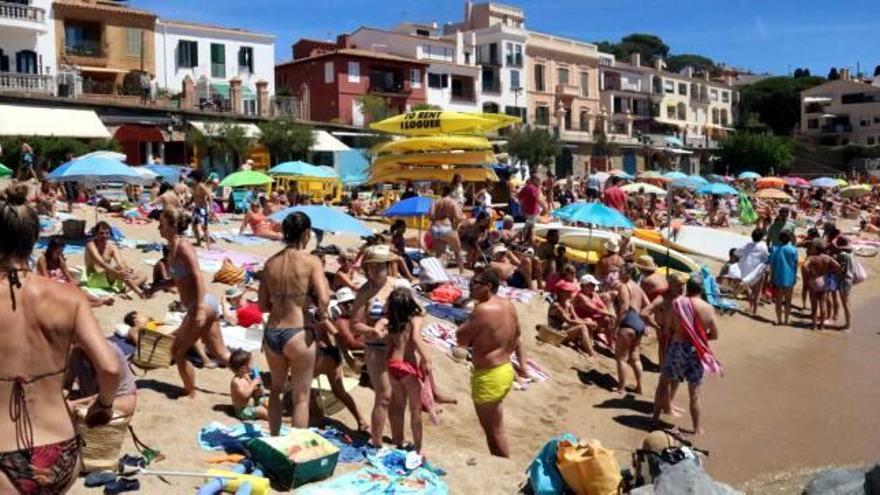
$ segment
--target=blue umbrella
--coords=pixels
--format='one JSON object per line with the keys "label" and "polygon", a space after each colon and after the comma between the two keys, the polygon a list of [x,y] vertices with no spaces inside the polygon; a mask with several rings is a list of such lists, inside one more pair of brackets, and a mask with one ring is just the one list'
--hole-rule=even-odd
{"label": "blue umbrella", "polygon": [[62,182],[69,182],[102,183],[110,182],[139,183],[143,180],[138,173],[120,161],[98,156],[94,156],[72,160],[58,167],[46,177],[49,181]]}
{"label": "blue umbrella", "polygon": [[813,187],[817,187],[826,188],[836,187],[838,184],[837,180],[832,178],[826,177],[822,177],[817,179],[810,181],[810,185]]}
{"label": "blue umbrella", "polygon": [[698,175],[691,175],[687,177],[689,181],[694,184],[704,185],[708,185],[709,181],[703,177]]}
{"label": "blue umbrella", "polygon": [[154,164],[150,164],[143,167],[155,173],[170,184],[175,184],[181,181],[181,176],[189,174],[192,169],[189,167],[174,165]]}
{"label": "blue umbrella", "polygon": [[291,161],[279,164],[268,170],[268,174],[273,175],[292,175],[308,177],[327,178],[337,178],[338,174],[333,170],[328,167],[322,167],[299,161]]}
{"label": "blue umbrella", "polygon": [[718,174],[710,174],[706,176],[706,178],[709,182],[715,183],[719,183],[724,182],[724,177]]}
{"label": "blue umbrella", "polygon": [[272,214],[269,218],[274,221],[281,223],[290,214],[296,212],[301,212],[305,214],[310,218],[312,227],[314,229],[339,233],[348,233],[355,234],[361,237],[367,237],[373,235],[372,231],[363,225],[360,221],[336,208],[320,205],[314,206],[296,206],[288,208]]}
{"label": "blue umbrella", "polygon": [[709,184],[706,180],[701,177],[697,176],[686,176],[686,177],[672,181],[672,187],[682,188],[695,189],[705,186]]}
{"label": "blue umbrella", "polygon": [[758,179],[762,177],[760,174],[754,172],[748,171],[744,171],[746,172],[741,172],[737,177],[738,179],[743,180],[753,180]]}
{"label": "blue umbrella", "polygon": [[687,175],[681,172],[677,171],[671,171],[673,172],[668,172],[664,174],[663,175],[664,178],[671,180],[675,180],[686,179]]}
{"label": "blue umbrella", "polygon": [[567,220],[573,211],[574,211],[579,207],[586,204],[585,202],[574,202],[576,203],[571,203],[553,211],[551,214],[552,217],[559,218],[565,220]]}
{"label": "blue umbrella", "polygon": [[623,214],[616,210],[599,203],[577,203],[568,214],[567,220],[571,222],[577,222],[586,223],[591,225],[612,228],[634,228],[634,224]]}
{"label": "blue umbrella", "polygon": [[737,195],[738,191],[732,187],[726,184],[720,183],[713,183],[699,188],[695,191],[699,194],[722,195]]}
{"label": "blue umbrella", "polygon": [[387,209],[382,215],[388,217],[420,217],[428,214],[434,202],[433,198],[421,196],[416,196],[399,201]]}

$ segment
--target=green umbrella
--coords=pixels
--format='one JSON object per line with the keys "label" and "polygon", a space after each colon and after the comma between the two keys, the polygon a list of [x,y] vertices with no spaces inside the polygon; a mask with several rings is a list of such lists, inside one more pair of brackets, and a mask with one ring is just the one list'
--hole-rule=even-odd
{"label": "green umbrella", "polygon": [[4,164],[0,163],[0,177],[12,175],[13,171],[4,165]]}
{"label": "green umbrella", "polygon": [[236,172],[225,177],[219,185],[222,187],[235,187],[258,186],[271,184],[273,180],[271,177],[261,172],[245,170],[243,171]]}

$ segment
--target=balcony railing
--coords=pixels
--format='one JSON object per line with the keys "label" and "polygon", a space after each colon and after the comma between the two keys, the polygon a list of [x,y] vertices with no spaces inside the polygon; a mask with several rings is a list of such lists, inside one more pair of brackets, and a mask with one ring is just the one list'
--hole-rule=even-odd
{"label": "balcony railing", "polygon": [[45,13],[44,9],[37,7],[15,3],[5,2],[0,1],[0,19],[7,19],[33,22],[43,24],[45,23]]}
{"label": "balcony railing", "polygon": [[92,57],[100,58],[104,55],[100,41],[94,40],[81,40],[70,44],[66,44],[64,48],[65,55]]}
{"label": "balcony railing", "polygon": [[397,95],[403,95],[407,94],[411,92],[402,82],[398,84],[390,85],[376,85],[370,84],[368,91],[370,93],[386,94]]}
{"label": "balcony railing", "polygon": [[555,91],[557,95],[574,96],[581,96],[581,92],[579,87],[577,86],[566,84],[557,84],[555,87]]}
{"label": "balcony railing", "polygon": [[54,91],[54,80],[52,76],[44,75],[4,72],[0,72],[0,91],[9,91],[35,93],[52,94]]}

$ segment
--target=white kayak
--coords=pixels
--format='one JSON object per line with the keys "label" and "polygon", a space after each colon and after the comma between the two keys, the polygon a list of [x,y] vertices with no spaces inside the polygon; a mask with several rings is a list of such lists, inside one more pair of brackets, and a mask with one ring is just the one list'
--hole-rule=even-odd
{"label": "white kayak", "polygon": [[698,226],[683,226],[673,230],[662,229],[661,233],[672,248],[682,252],[703,256],[723,262],[729,261],[729,249],[739,249],[751,241],[749,237],[724,230]]}
{"label": "white kayak", "polygon": [[[633,237],[631,241],[635,245],[637,255],[648,254],[652,257],[657,265],[686,273],[691,273],[700,269],[700,265],[689,257],[671,248]],[[605,252],[604,245],[605,241],[612,239],[619,241],[619,234],[603,230],[578,229],[578,231],[560,234],[560,243],[568,247],[582,251],[595,251],[600,254]]]}

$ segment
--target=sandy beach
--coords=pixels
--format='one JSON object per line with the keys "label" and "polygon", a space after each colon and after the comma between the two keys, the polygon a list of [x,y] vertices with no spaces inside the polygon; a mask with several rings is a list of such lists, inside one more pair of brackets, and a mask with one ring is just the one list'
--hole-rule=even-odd
{"label": "sandy beach", "polygon": [[[854,290],[855,311],[854,330],[847,333],[831,331],[815,332],[798,327],[774,327],[769,321],[773,306],[761,306],[758,320],[738,314],[720,317],[720,339],[713,345],[726,370],[723,377],[710,379],[705,386],[704,414],[707,434],[696,443],[711,452],[705,467],[717,479],[759,494],[771,486],[777,493],[798,493],[803,487],[778,483],[786,474],[827,465],[850,464],[880,459],[880,424],[875,413],[880,407],[880,390],[872,382],[880,370],[880,362],[874,358],[880,349],[877,326],[869,323],[878,316],[877,299],[870,298],[880,287],[877,259],[861,258],[872,277]],[[536,452],[549,437],[568,431],[581,438],[595,438],[614,450],[622,467],[629,466],[631,453],[650,426],[651,403],[658,376],[656,342],[652,333],[642,343],[646,395],[622,397],[611,392],[615,374],[613,359],[604,355],[589,359],[570,349],[539,344],[535,339],[535,325],[546,322],[547,304],[538,296],[528,304],[517,304],[530,357],[538,362],[552,375],[550,380],[510,394],[505,402],[505,419],[514,455],[508,460],[489,457],[470,398],[468,369],[430,346],[438,386],[459,400],[459,405],[444,406],[438,428],[425,423],[425,453],[430,461],[449,472],[445,479],[452,493],[513,493],[525,479],[523,472]],[[139,403],[132,425],[141,439],[167,456],[156,468],[170,470],[201,470],[211,453],[200,449],[196,441],[198,429],[212,421],[235,422],[227,413],[230,373],[226,369],[197,370],[198,398],[171,400],[182,389],[175,367],[144,373],[138,369]],[[134,309],[161,319],[173,297],[167,293],[149,300],[117,301],[114,306],[95,310],[101,324],[108,336],[126,312]],[[143,493],[191,493],[199,481],[175,477],[170,487],[155,477],[142,477]],[[130,238],[139,241],[159,240],[156,224],[130,226],[102,214]],[[276,252],[280,245],[242,246],[219,241],[219,248],[265,256]],[[144,260],[158,258],[158,253],[145,254],[135,249],[123,249],[123,256],[132,267],[149,272]],[[351,392],[364,412],[372,405],[372,391],[358,387]],[[355,422],[345,410],[333,418],[351,427]],[[337,235],[328,241],[351,246],[358,240]],[[82,265],[82,254],[69,256],[70,266]],[[209,291],[220,296],[226,286],[209,284]],[[234,219],[215,228],[226,230],[239,227]],[[93,493],[79,482],[72,493]],[[675,422],[684,429],[691,428],[687,416]],[[686,407],[686,393],[680,393],[676,402]],[[92,219],[92,210],[79,210],[78,215]],[[125,445],[126,452],[134,453],[130,438]],[[352,469],[340,463],[337,473]],[[267,370],[262,355],[257,362]]]}

